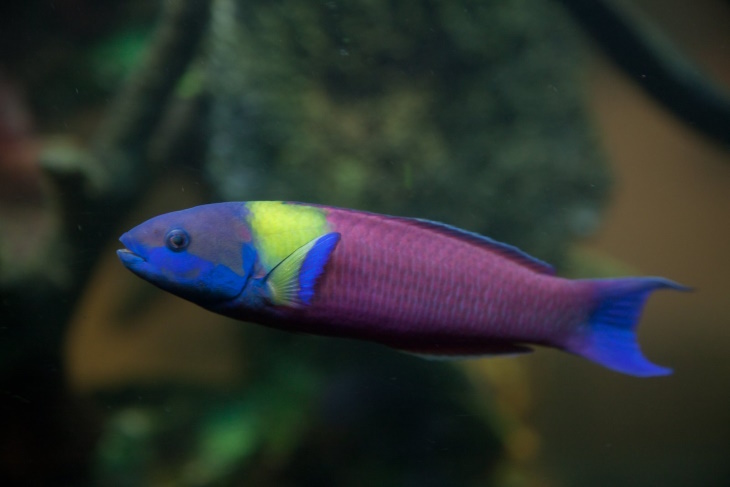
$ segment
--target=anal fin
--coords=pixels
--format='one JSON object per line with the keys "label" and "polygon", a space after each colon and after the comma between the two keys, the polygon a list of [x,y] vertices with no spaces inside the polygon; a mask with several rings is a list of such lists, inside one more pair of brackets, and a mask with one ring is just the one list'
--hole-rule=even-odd
{"label": "anal fin", "polygon": [[408,349],[400,347],[398,348],[406,353],[430,360],[451,360],[474,359],[493,357],[505,357],[521,355],[535,351],[528,346],[519,344],[507,343],[500,343],[492,346],[481,347],[477,350],[456,347],[452,348],[447,347],[443,348],[428,348]]}

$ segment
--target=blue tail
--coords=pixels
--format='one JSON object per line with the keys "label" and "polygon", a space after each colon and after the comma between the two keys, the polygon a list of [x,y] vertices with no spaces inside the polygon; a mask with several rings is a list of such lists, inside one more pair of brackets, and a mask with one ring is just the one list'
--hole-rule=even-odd
{"label": "blue tail", "polygon": [[595,294],[595,306],[587,322],[580,326],[564,345],[566,350],[598,363],[610,369],[631,375],[642,377],[666,375],[673,373],[671,369],[653,364],[644,357],[638,344],[635,331],[644,305],[651,292],[664,288],[685,291],[690,289],[666,279],[655,277],[631,277],[614,279],[593,279],[580,281],[594,288]]}

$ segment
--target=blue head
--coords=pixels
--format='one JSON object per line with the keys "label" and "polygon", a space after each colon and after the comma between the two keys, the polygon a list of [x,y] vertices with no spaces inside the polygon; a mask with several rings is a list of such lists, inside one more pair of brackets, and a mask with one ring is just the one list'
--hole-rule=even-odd
{"label": "blue head", "polygon": [[161,215],[144,222],[123,235],[120,240],[127,249],[117,250],[119,258],[129,270],[160,288],[201,305],[210,305],[232,299],[242,292],[256,265],[257,256],[245,218],[246,209],[242,203],[221,203],[206,205]]}

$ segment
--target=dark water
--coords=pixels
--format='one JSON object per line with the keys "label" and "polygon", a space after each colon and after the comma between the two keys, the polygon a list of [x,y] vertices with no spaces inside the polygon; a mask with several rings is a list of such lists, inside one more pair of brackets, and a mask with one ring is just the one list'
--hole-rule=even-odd
{"label": "dark water", "polygon": [[[730,309],[727,299],[730,157],[726,145],[652,95],[639,78],[616,67],[563,2],[376,1],[302,3],[295,1],[94,2],[85,0],[7,4],[0,10],[0,458],[2,485],[94,485],[419,486],[726,485],[730,478],[730,395],[727,388]],[[156,289],[124,270],[114,254],[121,231],[154,215],[211,201],[261,199],[299,200],[439,220],[506,241],[556,265],[564,276],[662,275],[697,288],[691,295],[658,295],[649,302],[639,337],[649,358],[676,369],[671,377],[643,380],[622,376],[557,351],[541,350],[530,356],[449,363],[428,361],[369,344],[283,333],[227,320]],[[722,2],[645,2],[631,4],[641,16],[671,42],[663,47],[695,64],[706,81],[728,91],[728,6]]]}

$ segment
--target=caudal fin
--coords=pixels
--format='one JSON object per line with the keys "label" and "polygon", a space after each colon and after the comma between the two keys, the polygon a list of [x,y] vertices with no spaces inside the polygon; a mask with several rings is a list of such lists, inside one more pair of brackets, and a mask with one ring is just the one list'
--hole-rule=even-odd
{"label": "caudal fin", "polygon": [[666,375],[673,373],[671,369],[653,364],[644,357],[640,349],[635,331],[646,300],[651,293],[658,289],[671,289],[685,291],[690,289],[666,279],[655,277],[632,277],[615,279],[593,279],[581,281],[595,290],[595,307],[586,323],[580,326],[564,345],[566,350],[598,363],[610,369],[631,375],[642,377]]}

